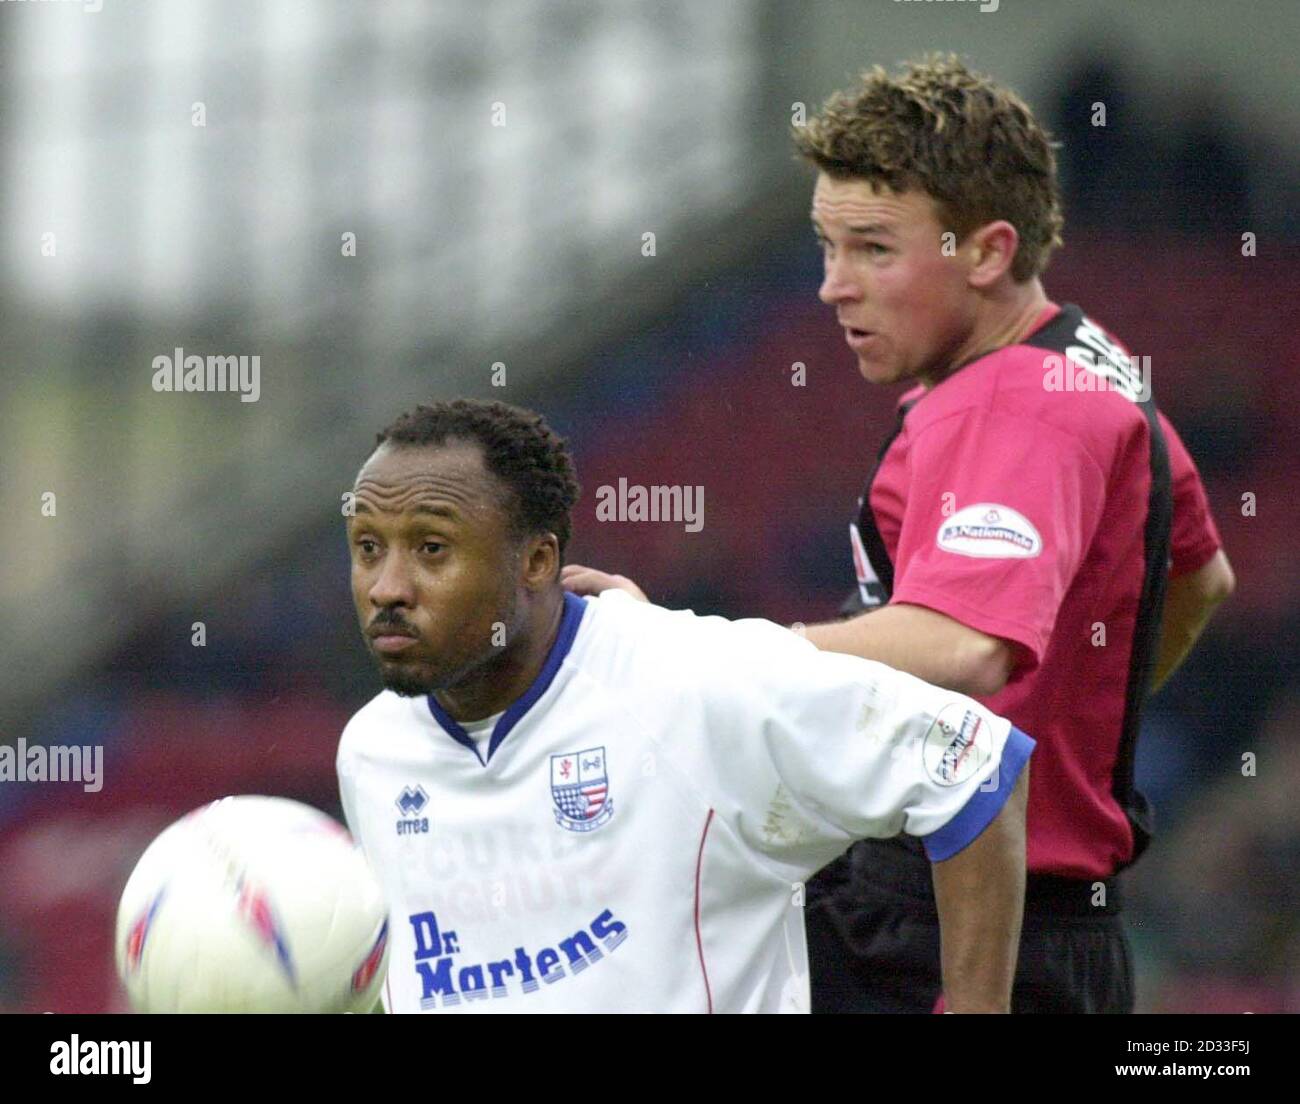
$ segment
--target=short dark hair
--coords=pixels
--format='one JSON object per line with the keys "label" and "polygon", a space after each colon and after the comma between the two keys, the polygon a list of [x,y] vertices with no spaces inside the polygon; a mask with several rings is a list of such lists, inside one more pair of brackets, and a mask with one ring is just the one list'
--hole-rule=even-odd
{"label": "short dark hair", "polygon": [[561,558],[571,535],[571,512],[581,494],[575,468],[565,441],[554,432],[539,413],[503,403],[460,399],[420,405],[402,414],[377,434],[376,444],[417,447],[442,445],[455,441],[479,444],[482,449],[485,467],[508,489],[511,501],[504,504],[518,536],[525,537],[550,532],[557,537]]}
{"label": "short dark hair", "polygon": [[1018,283],[1042,274],[1053,250],[1061,245],[1062,218],[1053,141],[1021,98],[1001,84],[967,69],[955,55],[933,54],[907,64],[899,76],[890,76],[879,65],[862,74],[857,86],[831,95],[819,114],[792,132],[799,155],[835,178],[861,179],[896,192],[917,188],[937,201],[941,218],[955,230],[959,239],[981,225],[1003,218],[1015,226],[1021,240],[1010,271]]}

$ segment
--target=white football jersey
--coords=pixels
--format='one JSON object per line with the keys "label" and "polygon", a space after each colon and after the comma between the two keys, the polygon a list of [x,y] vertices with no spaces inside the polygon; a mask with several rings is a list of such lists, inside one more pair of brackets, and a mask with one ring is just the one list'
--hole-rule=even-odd
{"label": "white football jersey", "polygon": [[354,716],[342,734],[337,763],[346,821],[383,883],[390,909],[390,965],[383,1003],[390,1012],[676,1012],[807,1011],[809,995],[802,909],[804,881],[861,837],[919,836],[935,862],[959,852],[997,815],[1028,758],[1033,741],[970,699],[861,658],[821,652],[794,632],[764,620],[731,621],[653,606],[613,590],[594,600],[567,595],[559,635],[535,684],[501,716],[489,740],[472,738],[431,698],[381,693]]}

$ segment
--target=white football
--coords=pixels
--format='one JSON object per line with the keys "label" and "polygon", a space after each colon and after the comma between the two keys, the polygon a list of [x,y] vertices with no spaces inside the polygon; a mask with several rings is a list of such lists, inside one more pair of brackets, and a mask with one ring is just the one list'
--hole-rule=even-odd
{"label": "white football", "polygon": [[369,1012],[376,1006],[387,968],[387,911],[378,881],[346,831],[331,818],[309,806],[281,797],[230,796],[194,811],[161,832],[141,857],[124,888],[117,915],[115,949],[117,967],[133,1008],[148,1013],[322,1013]]}

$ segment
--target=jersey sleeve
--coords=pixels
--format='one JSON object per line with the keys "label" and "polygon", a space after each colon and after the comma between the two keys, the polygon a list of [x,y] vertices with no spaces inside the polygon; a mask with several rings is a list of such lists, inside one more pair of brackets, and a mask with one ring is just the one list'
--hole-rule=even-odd
{"label": "jersey sleeve", "polygon": [[1034,666],[1042,660],[1061,604],[1094,536],[1104,506],[1106,475],[1081,442],[1058,428],[988,409],[974,408],[955,413],[922,428],[910,447],[908,503],[899,536],[892,601],[919,605],[935,610],[971,628],[1021,645]]}
{"label": "jersey sleeve", "polygon": [[716,647],[706,690],[705,734],[715,809],[749,848],[806,875],[819,869],[859,838],[889,838],[902,832],[921,838],[931,861],[942,861],[960,852],[998,815],[1028,759],[1034,741],[974,701],[878,663],[851,656],[822,652],[794,633],[766,621],[731,622]]}
{"label": "jersey sleeve", "polygon": [[1204,566],[1221,546],[1221,538],[1210,510],[1207,494],[1191,456],[1171,423],[1160,412],[1158,416],[1165,437],[1170,466],[1173,502],[1173,515],[1170,549],[1170,574],[1176,576],[1187,574]]}

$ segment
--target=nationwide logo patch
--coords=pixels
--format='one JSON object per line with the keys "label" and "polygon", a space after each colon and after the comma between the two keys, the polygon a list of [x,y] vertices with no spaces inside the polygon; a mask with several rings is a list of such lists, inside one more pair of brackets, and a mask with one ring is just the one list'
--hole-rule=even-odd
{"label": "nationwide logo patch", "polygon": [[958,702],[953,702],[943,708],[929,729],[922,743],[923,762],[928,775],[940,786],[956,786],[968,780],[987,764],[992,755],[992,731],[985,718]]}
{"label": "nationwide logo patch", "polygon": [[610,820],[614,810],[610,797],[604,746],[551,756],[551,789],[557,824],[571,831],[588,833]]}
{"label": "nationwide logo patch", "polygon": [[940,549],[957,554],[979,558],[1030,558],[1038,556],[1042,550],[1042,540],[1036,528],[1022,513],[1005,506],[987,503],[981,503],[963,508],[941,522],[935,540]]}

